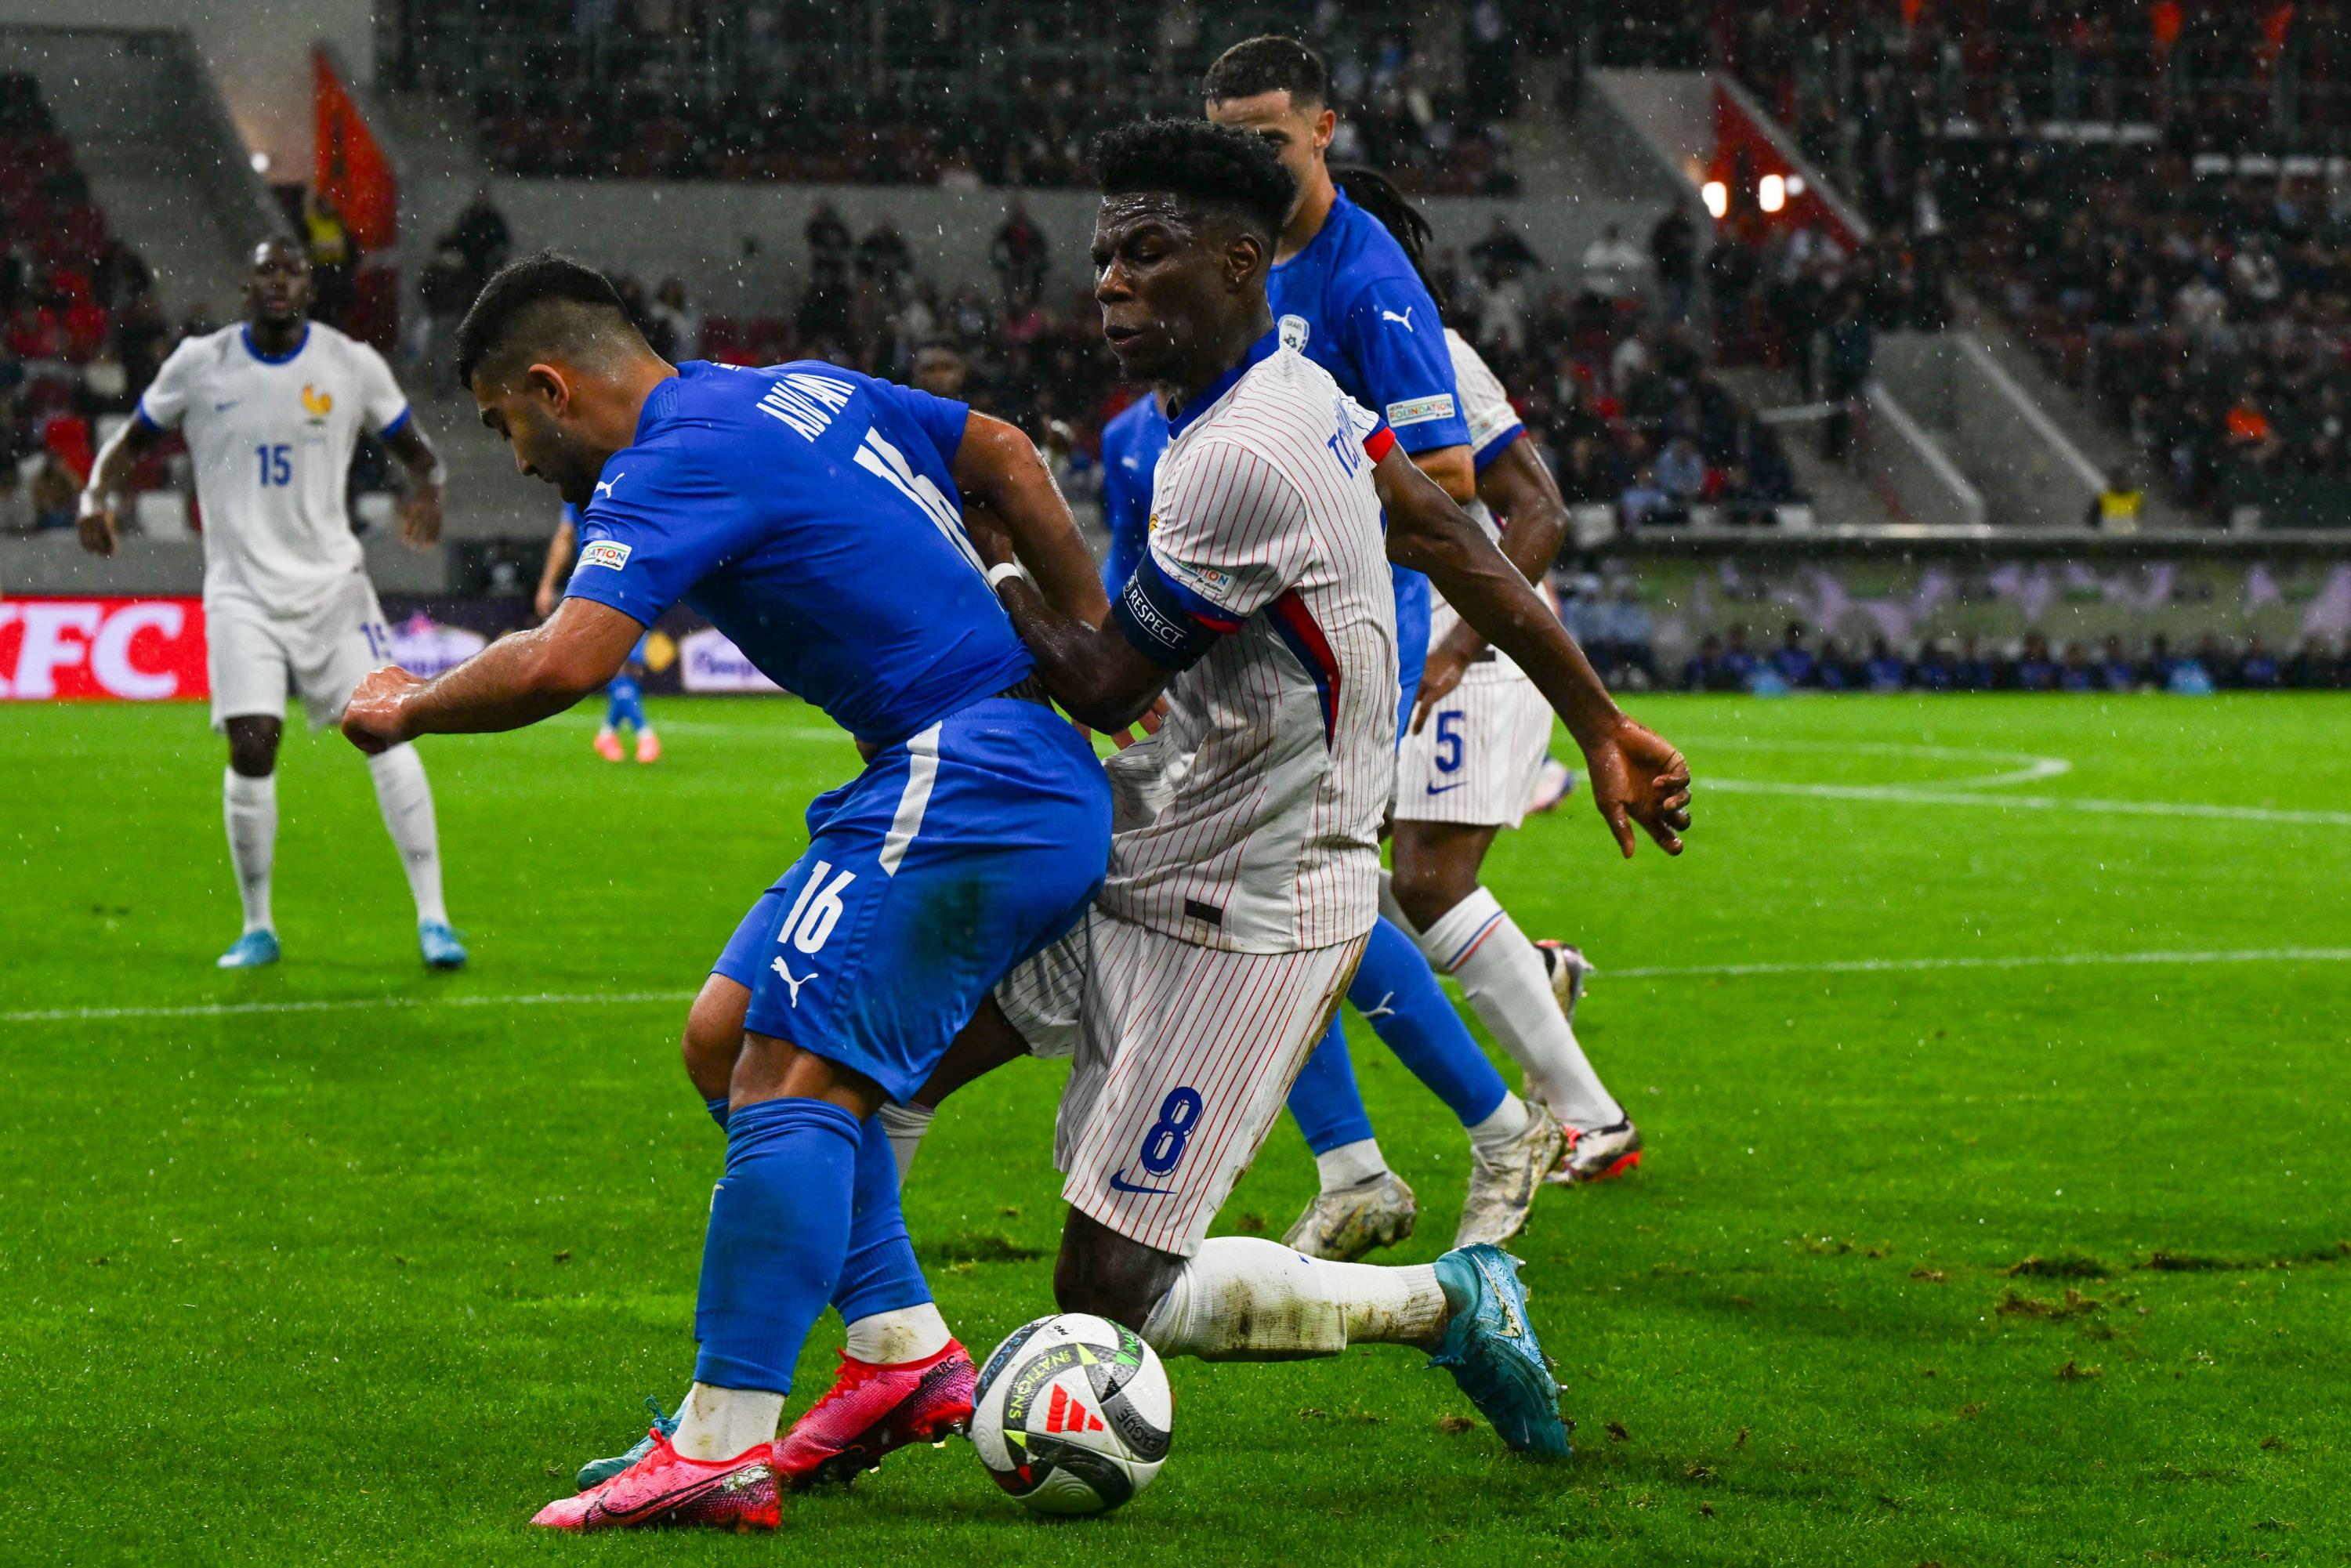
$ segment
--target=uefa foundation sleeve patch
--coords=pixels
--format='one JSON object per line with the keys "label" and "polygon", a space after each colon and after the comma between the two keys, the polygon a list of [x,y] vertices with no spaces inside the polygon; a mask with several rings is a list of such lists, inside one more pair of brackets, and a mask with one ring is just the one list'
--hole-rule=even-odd
{"label": "uefa foundation sleeve patch", "polygon": [[1385,412],[1386,422],[1393,427],[1401,427],[1434,421],[1452,419],[1455,415],[1456,402],[1451,393],[1437,393],[1424,397],[1388,403]]}
{"label": "uefa foundation sleeve patch", "polygon": [[631,556],[632,548],[630,544],[612,540],[598,540],[588,543],[581,549],[578,564],[582,567],[596,566],[618,570],[623,568]]}

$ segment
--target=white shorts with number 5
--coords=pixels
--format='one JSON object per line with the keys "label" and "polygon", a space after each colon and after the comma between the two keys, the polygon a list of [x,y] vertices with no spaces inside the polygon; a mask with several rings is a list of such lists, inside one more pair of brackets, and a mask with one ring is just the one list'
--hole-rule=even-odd
{"label": "white shorts with number 5", "polygon": [[313,730],[336,721],[359,682],[371,671],[392,662],[391,640],[376,594],[366,576],[355,572],[341,581],[313,608],[295,615],[277,615],[243,595],[222,594],[206,601],[206,636],[214,730],[223,730],[228,718],[253,716],[283,717],[289,691],[299,694]]}
{"label": "white shorts with number 5", "polygon": [[1399,742],[1396,820],[1514,828],[1521,822],[1552,736],[1553,714],[1532,681],[1510,664],[1489,663],[1472,665],[1458,686],[1437,706],[1419,733],[1406,733]]}
{"label": "white shorts with number 5", "polygon": [[995,995],[1038,1054],[1052,1054],[1074,1035],[1074,1062],[1061,1103],[1055,1163],[1066,1175],[1063,1197],[1071,1206],[1127,1239],[1158,1250],[1189,1256],[1197,1249],[1215,1214],[1253,1159],[1355,970],[1364,939],[1311,951],[1239,954],[1203,946],[1095,911],[1082,927],[1008,977]]}

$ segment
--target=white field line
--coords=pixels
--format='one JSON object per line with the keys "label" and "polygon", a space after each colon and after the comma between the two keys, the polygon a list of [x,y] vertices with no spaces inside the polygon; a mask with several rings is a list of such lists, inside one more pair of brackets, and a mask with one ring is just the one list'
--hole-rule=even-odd
{"label": "white field line", "polygon": [[2277,948],[2272,949],[1926,957],[1604,968],[1594,972],[1598,979],[1655,979],[1828,974],[1863,974],[1980,969],[1988,970],[2116,966],[2188,967],[2210,965],[2262,963],[2351,963],[2351,948]]}
{"label": "white field line", "polygon": [[[1866,959],[1664,967],[1610,967],[1596,972],[1599,977],[1614,980],[1664,979],[2096,967],[2182,967],[2262,963],[2351,963],[2351,948],[2277,948],[2244,950],[2179,951]],[[72,1022],[454,1008],[677,1004],[691,1000],[695,992],[682,990],[604,993],[486,995],[438,998],[385,997],[345,999],[152,1007],[39,1009],[0,1013],[0,1023]]]}
{"label": "white field line", "polygon": [[1979,793],[1928,787],[1802,784],[1700,777],[1695,787],[1701,797],[1709,789],[1728,793],[1765,794],[1896,803],[1984,807],[2011,810],[2081,811],[2093,814],[2172,817],[2263,823],[2341,826],[2351,825],[2351,811],[2243,807],[2199,802],[2159,801]]}
{"label": "white field line", "polygon": [[2070,773],[2074,765],[2068,758],[2016,751],[1900,743],[1848,743],[1791,739],[1733,737],[1690,742],[1699,750],[1728,749],[1778,751],[1832,752],[1836,754],[1912,758],[1938,761],[2011,763],[2007,770],[1980,777],[1930,780],[1927,786],[1945,789],[1977,789],[2038,781]]}
{"label": "white field line", "polygon": [[436,997],[382,997],[107,1008],[31,1009],[0,1013],[0,1022],[99,1021],[119,1019],[222,1018],[240,1016],[458,1008],[627,1005],[691,1001],[696,993],[690,990],[590,993],[537,993]]}

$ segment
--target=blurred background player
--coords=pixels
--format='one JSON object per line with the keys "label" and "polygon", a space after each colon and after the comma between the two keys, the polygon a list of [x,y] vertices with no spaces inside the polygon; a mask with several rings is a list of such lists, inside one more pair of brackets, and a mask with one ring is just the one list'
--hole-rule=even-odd
{"label": "blurred background player", "polygon": [[[313,730],[335,721],[361,677],[392,656],[392,642],[345,506],[349,470],[361,430],[374,433],[408,472],[402,538],[419,549],[438,539],[443,467],[377,350],[308,316],[313,289],[309,259],[294,242],[273,238],[252,251],[243,323],[180,342],[139,401],[136,411],[99,455],[78,508],[81,543],[101,556],[114,553],[120,497],[135,465],[177,428],[189,446],[204,521],[204,596],[213,724],[228,740],[223,814],[244,913],[244,932],[217,962],[224,969],[267,966],[281,956],[270,902],[277,811],[274,773],[289,687],[299,695]],[[428,967],[454,970],[467,959],[446,919],[433,795],[414,747],[401,744],[368,760],[383,820],[400,853],[414,902],[418,944]]]}
{"label": "blurred background player", "polygon": [[[619,672],[605,689],[607,709],[592,743],[595,750],[609,762],[621,763],[628,752],[620,732],[626,727],[633,736],[635,759],[643,765],[658,761],[662,747],[643,708],[642,681],[647,668],[650,632],[639,638]],[[534,601],[535,613],[542,622],[552,613],[562,596],[562,585],[572,570],[577,552],[577,512],[568,502],[562,507],[558,528],[550,541]]]}

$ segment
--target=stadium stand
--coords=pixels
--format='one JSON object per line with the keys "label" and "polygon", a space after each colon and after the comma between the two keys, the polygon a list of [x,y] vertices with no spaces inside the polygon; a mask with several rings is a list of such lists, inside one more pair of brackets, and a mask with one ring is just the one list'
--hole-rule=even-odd
{"label": "stadium stand", "polygon": [[877,35],[860,8],[803,3],[752,7],[581,6],[545,0],[486,9],[465,0],[428,0],[407,9],[392,74],[400,83],[467,94],[493,164],[526,175],[1067,187],[1084,183],[1081,151],[1094,131],[1141,113],[1196,113],[1200,70],[1229,41],[1270,26],[1292,26],[1325,50],[1347,116],[1340,156],[1388,168],[1415,190],[1504,194],[1517,183],[1493,110],[1473,92],[1434,89],[1416,65],[1411,6],[1183,6],[1120,3],[892,8]]}
{"label": "stadium stand", "polygon": [[1907,21],[1899,5],[1792,0],[1751,12],[1723,30],[1726,57],[1878,225],[1907,246],[1953,253],[1953,267],[2024,336],[2045,364],[2125,432],[2168,497],[2210,520],[2312,526],[2351,520],[2341,481],[2351,470],[2345,363],[2351,338],[2351,230],[2338,198],[2351,133],[2343,9],[2337,5],[2098,4],[1986,4]]}
{"label": "stadium stand", "polygon": [[[181,333],[167,321],[147,263],[112,234],[34,78],[12,72],[0,77],[0,458],[16,482],[0,496],[0,529],[26,533],[72,528],[75,495],[88,476],[103,418],[125,414]],[[167,461],[158,457],[141,476],[150,486],[167,482]]]}

